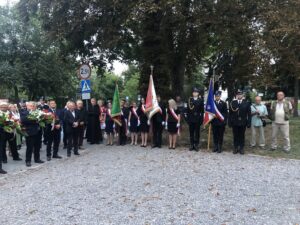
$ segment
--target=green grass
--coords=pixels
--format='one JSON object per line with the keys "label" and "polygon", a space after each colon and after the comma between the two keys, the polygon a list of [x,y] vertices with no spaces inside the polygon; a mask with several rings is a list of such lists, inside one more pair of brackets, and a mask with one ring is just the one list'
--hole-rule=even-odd
{"label": "green grass", "polygon": [[[271,136],[272,128],[270,123],[265,127],[266,149],[260,149],[259,147],[255,148],[250,148],[251,129],[247,129],[246,133],[245,152],[247,153],[273,157],[277,158],[281,158],[300,159],[300,118],[292,118],[290,122],[290,132],[291,144],[292,148],[289,154],[285,153],[282,149],[282,141],[279,137],[278,142],[278,150],[274,151],[270,151],[271,143]],[[226,129],[224,139],[224,151],[232,151],[233,147],[232,129],[227,126]],[[179,137],[179,142],[178,144],[182,147],[189,147],[189,136],[187,124],[183,124],[183,128],[181,133],[181,137]],[[201,148],[207,151],[207,139],[208,129],[206,129],[201,131]],[[164,142],[165,144],[169,143],[167,141],[166,132],[165,133]],[[211,144],[210,150],[212,147],[212,139]]]}

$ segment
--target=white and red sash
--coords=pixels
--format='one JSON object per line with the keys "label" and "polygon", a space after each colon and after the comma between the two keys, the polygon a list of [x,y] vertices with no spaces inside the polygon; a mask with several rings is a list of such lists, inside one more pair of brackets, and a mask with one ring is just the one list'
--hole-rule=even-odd
{"label": "white and red sash", "polygon": [[169,110],[173,118],[178,122],[179,122],[179,118],[177,114],[175,113],[174,109],[169,108]]}
{"label": "white and red sash", "polygon": [[111,113],[111,109],[107,109],[107,115],[112,119]]}
{"label": "white and red sash", "polygon": [[142,103],[141,108],[144,114],[146,113],[145,110],[145,105],[143,104]]}
{"label": "white and red sash", "polygon": [[135,108],[132,108],[131,111],[134,116],[139,120],[139,116],[138,116]]}

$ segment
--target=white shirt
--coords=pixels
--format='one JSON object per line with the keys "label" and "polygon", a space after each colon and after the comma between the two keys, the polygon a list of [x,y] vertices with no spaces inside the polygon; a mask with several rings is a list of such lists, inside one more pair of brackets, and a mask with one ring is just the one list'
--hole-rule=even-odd
{"label": "white shirt", "polygon": [[[284,115],[285,115],[284,108],[284,103],[283,101],[281,102],[277,102],[275,112],[275,123],[282,124],[286,124],[289,122],[285,120]],[[289,103],[289,108],[291,111],[292,107],[292,106],[290,102]]]}

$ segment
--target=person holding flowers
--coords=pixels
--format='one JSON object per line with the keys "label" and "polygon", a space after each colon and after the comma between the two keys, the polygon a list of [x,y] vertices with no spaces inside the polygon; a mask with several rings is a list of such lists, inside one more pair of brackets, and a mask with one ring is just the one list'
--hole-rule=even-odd
{"label": "person holding flowers", "polygon": [[[49,119],[44,131],[45,131],[47,142],[47,161],[51,161],[51,157],[55,159],[61,159],[62,157],[58,155],[59,147],[61,136],[62,118],[61,119],[62,113],[62,111],[58,109],[55,100],[50,100],[49,103],[49,109],[45,109],[43,110]],[[53,155],[51,154],[52,152],[52,147],[53,149]],[[48,122],[52,121],[51,122],[51,123]]]}
{"label": "person holding flowers", "polygon": [[14,161],[20,161],[22,160],[19,156],[17,149],[17,144],[16,140],[17,134],[17,126],[19,126],[19,117],[15,116],[8,110],[10,105],[7,103],[3,103],[0,107],[1,112],[5,115],[6,115],[6,122],[5,122],[7,127],[4,131],[4,139],[1,147],[2,149],[2,161],[3,163],[7,163],[7,159],[6,148],[8,142],[10,149],[10,150]]}
{"label": "person holding flowers", "polygon": [[45,126],[43,115],[43,113],[39,110],[37,110],[36,103],[34,102],[27,102],[26,105],[27,109],[22,112],[20,118],[21,116],[21,122],[25,130],[26,134],[26,166],[30,168],[31,164],[32,152],[34,155],[34,159],[35,163],[43,163],[45,162],[40,159],[40,151],[41,143],[40,131],[41,127]]}

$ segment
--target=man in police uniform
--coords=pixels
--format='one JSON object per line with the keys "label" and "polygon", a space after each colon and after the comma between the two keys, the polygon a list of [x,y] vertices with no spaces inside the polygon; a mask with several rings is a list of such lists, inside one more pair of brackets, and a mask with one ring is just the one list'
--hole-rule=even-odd
{"label": "man in police uniform", "polygon": [[229,106],[229,126],[231,126],[233,131],[234,145],[234,147],[233,154],[237,154],[239,152],[240,154],[244,154],[245,136],[245,132],[247,127],[250,128],[251,126],[251,108],[249,102],[243,99],[243,92],[239,89],[236,96],[236,99],[231,102]]}
{"label": "man in police uniform", "polygon": [[189,98],[186,111],[186,118],[189,125],[190,139],[190,151],[195,150],[195,151],[199,151],[200,130],[200,127],[203,122],[204,108],[204,103],[202,99],[199,95],[200,94],[198,89],[197,88],[193,88],[193,96]]}
{"label": "man in police uniform", "polygon": [[218,118],[214,118],[211,122],[213,134],[214,147],[213,152],[221,153],[222,151],[223,140],[226,124],[227,123],[228,111],[226,102],[225,102],[220,99],[221,97],[222,92],[221,91],[217,91],[215,94],[215,104],[217,108],[224,118],[224,121],[219,120]]}

